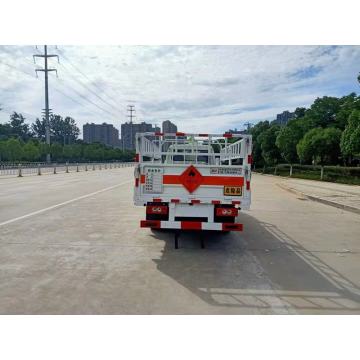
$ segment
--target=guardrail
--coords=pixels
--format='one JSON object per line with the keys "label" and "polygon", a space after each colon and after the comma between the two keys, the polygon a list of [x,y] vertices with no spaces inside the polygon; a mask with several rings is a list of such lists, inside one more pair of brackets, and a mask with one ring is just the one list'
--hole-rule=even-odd
{"label": "guardrail", "polygon": [[135,164],[132,162],[113,162],[111,163],[54,163],[50,164],[46,163],[30,163],[8,164],[0,164],[0,176],[15,176],[19,177],[31,175],[54,174],[61,173],[65,173],[86,171],[90,171],[112,169],[126,167],[130,167]]}

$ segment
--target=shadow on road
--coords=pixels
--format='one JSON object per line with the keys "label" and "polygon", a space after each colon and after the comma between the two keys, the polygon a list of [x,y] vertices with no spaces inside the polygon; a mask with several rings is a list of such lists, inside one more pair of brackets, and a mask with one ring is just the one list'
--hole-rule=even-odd
{"label": "shadow on road", "polygon": [[209,232],[205,233],[206,249],[200,249],[199,232],[183,232],[180,237],[180,249],[174,250],[174,233],[170,231],[153,231],[152,236],[165,242],[161,258],[152,260],[157,264],[158,270],[170,277],[211,305],[218,307],[233,307],[236,313],[252,309],[266,313],[285,313],[289,312],[310,313],[357,313],[360,309],[360,289],[333,268],[320,259],[315,253],[307,250],[274,225],[260,222],[252,216],[242,213],[241,220],[244,224],[244,232],[225,234]]}

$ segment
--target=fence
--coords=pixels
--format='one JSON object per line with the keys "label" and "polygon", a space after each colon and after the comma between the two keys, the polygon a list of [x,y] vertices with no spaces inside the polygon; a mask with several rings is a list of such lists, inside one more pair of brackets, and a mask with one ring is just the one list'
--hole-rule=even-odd
{"label": "fence", "polygon": [[360,185],[360,167],[352,167],[330,166],[308,165],[292,164],[294,165],[286,164],[279,164],[275,166],[259,168],[253,171],[262,173],[276,175],[281,176],[325,181],[342,183]]}
{"label": "fence", "polygon": [[61,173],[65,173],[85,171],[90,171],[111,169],[134,166],[134,162],[113,162],[111,163],[63,163],[59,164],[55,163],[50,164],[46,163],[23,163],[19,164],[9,163],[0,164],[0,176],[16,176],[20,177],[30,175],[54,174]]}

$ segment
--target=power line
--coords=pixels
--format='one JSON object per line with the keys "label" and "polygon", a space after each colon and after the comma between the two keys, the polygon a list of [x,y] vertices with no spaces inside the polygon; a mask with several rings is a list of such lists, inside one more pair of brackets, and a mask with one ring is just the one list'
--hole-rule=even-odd
{"label": "power line", "polygon": [[[111,100],[117,105],[117,101],[111,96],[102,89],[99,86],[92,82],[92,80],[78,68],[65,56],[63,51],[59,50],[58,50],[61,54],[64,59],[79,73],[86,79],[90,82],[90,84],[94,87],[99,91],[104,94]],[[76,80],[79,82],[97,97],[107,105],[112,107],[118,111],[118,108],[105,100],[101,97],[95,92],[86,85],[79,79]]]}

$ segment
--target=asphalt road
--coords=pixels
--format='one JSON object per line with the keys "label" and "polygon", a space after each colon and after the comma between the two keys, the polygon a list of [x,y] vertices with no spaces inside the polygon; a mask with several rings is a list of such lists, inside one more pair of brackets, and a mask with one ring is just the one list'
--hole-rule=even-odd
{"label": "asphalt road", "polygon": [[133,167],[82,173],[48,175],[6,179],[0,179],[0,314],[297,314],[345,314],[360,313],[360,219],[359,215],[300,198],[275,186],[279,179],[255,174],[252,181],[253,199],[251,211],[242,212],[238,220],[244,223],[244,233],[216,234],[206,233],[206,249],[200,249],[198,232],[181,234],[179,251],[174,249],[172,232],[139,229],[139,220],[144,217],[144,208],[132,206]]}

